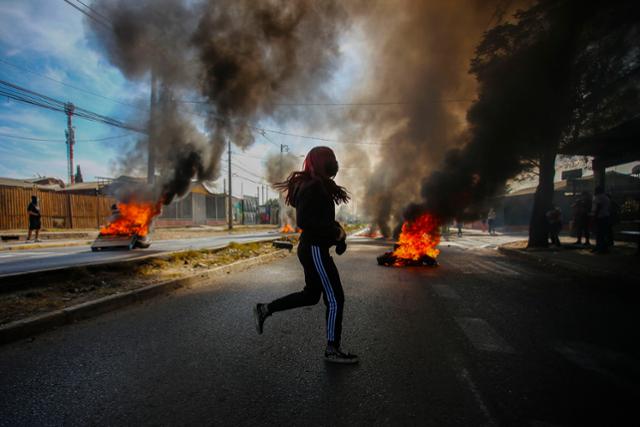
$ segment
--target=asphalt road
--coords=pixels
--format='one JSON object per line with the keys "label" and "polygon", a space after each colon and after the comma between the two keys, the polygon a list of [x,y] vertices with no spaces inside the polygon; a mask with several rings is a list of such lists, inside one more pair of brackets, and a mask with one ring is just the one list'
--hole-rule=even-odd
{"label": "asphalt road", "polygon": [[26,250],[4,251],[0,252],[0,277],[12,276],[17,274],[60,269],[79,266],[132,260],[177,251],[193,249],[219,248],[233,241],[240,243],[273,239],[279,235],[277,232],[267,232],[225,235],[186,239],[153,241],[151,247],[147,249],[121,250],[107,250],[93,253],[89,247],[84,245]]}
{"label": "asphalt road", "polygon": [[531,426],[637,425],[639,366],[637,292],[514,261],[476,243],[443,244],[439,268],[389,268],[376,266],[375,256],[387,249],[378,242],[356,238],[342,257],[334,256],[345,286],[344,348],[359,354],[362,362],[356,366],[334,366],[323,363],[324,334],[323,305],[276,314],[266,322],[264,336],[255,334],[250,306],[257,301],[266,301],[301,288],[303,277],[295,256],[222,278],[208,285],[186,290],[38,336],[35,340],[18,342],[0,348],[0,425],[419,425],[452,426],[504,425]]}

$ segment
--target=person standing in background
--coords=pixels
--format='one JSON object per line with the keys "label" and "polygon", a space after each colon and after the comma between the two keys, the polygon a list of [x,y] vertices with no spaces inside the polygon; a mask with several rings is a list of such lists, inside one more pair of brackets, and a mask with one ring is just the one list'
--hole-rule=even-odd
{"label": "person standing in background", "polygon": [[573,204],[574,214],[573,220],[577,238],[576,244],[582,244],[582,237],[584,236],[585,240],[584,244],[590,247],[590,237],[589,224],[590,220],[589,215],[592,208],[591,195],[587,192],[583,192],[580,199]]}
{"label": "person standing in background", "polygon": [[561,245],[559,238],[559,234],[562,228],[562,213],[559,207],[555,206],[546,213],[548,223],[549,237],[553,245],[560,247]]}
{"label": "person standing in background", "polygon": [[610,213],[610,200],[604,192],[604,188],[601,186],[597,186],[595,190],[595,194],[593,198],[592,207],[592,211],[596,224],[596,245],[592,252],[597,253],[608,253],[608,240]]}
{"label": "person standing in background", "polygon": [[488,213],[487,218],[488,227],[488,231],[490,235],[495,235],[495,224],[496,214],[495,209],[491,208]]}
{"label": "person standing in background", "polygon": [[41,214],[40,209],[38,205],[38,201],[37,196],[33,195],[31,198],[31,202],[28,206],[27,209],[29,224],[28,232],[27,241],[31,240],[32,233],[35,229],[35,242],[40,242],[39,237],[39,232],[41,228]]}

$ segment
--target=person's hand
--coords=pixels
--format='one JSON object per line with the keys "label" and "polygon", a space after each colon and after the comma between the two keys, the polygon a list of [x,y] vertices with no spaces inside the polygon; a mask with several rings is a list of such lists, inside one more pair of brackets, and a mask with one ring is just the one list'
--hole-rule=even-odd
{"label": "person's hand", "polygon": [[347,247],[346,240],[344,239],[338,242],[335,249],[337,254],[340,255],[341,255],[346,251]]}

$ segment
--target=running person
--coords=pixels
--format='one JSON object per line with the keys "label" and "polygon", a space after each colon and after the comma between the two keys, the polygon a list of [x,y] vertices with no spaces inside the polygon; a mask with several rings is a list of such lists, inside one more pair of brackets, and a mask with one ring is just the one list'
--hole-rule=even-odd
{"label": "running person", "polygon": [[338,171],[338,163],[332,150],[327,147],[314,147],[306,156],[302,171],[293,172],[286,181],[276,184],[276,188],[286,193],[285,202],[296,208],[297,226],[302,229],[297,252],[298,258],[304,270],[305,286],[303,290],[283,297],[266,304],[257,304],[254,309],[257,330],[260,335],[263,331],[263,324],[267,317],[274,313],[299,307],[316,305],[322,294],[326,309],[326,322],[327,344],[324,357],[326,361],[337,363],[358,363],[358,357],[342,351],[340,347],[344,301],[344,295],[338,271],[329,252],[331,246],[336,246],[336,251],[340,256],[346,249],[346,235],[344,229],[335,220],[335,204],[345,203],[350,199],[345,189],[335,183],[333,179]]}

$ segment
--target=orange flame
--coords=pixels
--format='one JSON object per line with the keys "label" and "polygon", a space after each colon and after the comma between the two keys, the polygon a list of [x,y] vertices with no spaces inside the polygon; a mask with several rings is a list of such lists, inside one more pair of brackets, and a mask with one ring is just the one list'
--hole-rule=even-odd
{"label": "orange flame", "polygon": [[139,203],[135,202],[127,203],[118,203],[119,215],[110,223],[105,227],[100,228],[100,235],[123,235],[130,236],[135,234],[141,237],[147,235],[149,231],[149,227],[154,217],[161,213],[162,201],[155,203]]}
{"label": "orange flame", "polygon": [[397,258],[396,265],[402,265],[402,260],[407,260],[418,261],[425,255],[435,259],[439,255],[440,251],[435,247],[440,243],[439,222],[435,217],[428,213],[425,213],[412,222],[405,222],[402,227],[402,230],[397,243],[397,249],[394,250],[393,255]]}
{"label": "orange flame", "polygon": [[287,223],[288,224],[283,225],[280,230],[281,233],[292,233],[296,231],[291,225]]}
{"label": "orange flame", "polygon": [[380,238],[384,237],[380,231],[374,227],[370,226],[367,230],[357,234],[360,236],[371,238]]}

